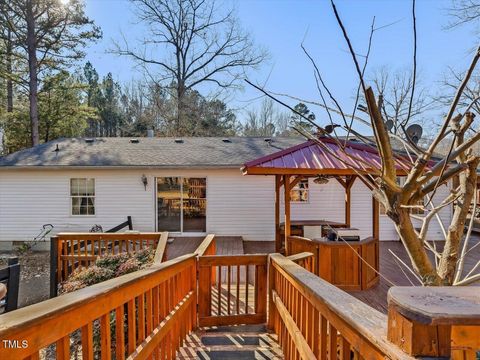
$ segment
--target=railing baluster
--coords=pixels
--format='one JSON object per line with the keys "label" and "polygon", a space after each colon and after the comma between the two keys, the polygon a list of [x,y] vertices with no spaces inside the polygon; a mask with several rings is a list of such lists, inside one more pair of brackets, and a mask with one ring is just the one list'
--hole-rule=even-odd
{"label": "railing baluster", "polygon": [[115,358],[121,360],[125,359],[125,345],[124,312],[124,306],[123,304],[116,308],[115,313],[115,343],[116,347],[115,354]]}
{"label": "railing baluster", "polygon": [[132,298],[127,304],[128,329],[128,353],[131,353],[135,350],[136,346],[136,311],[135,298]]}
{"label": "railing baluster", "polygon": [[329,360],[336,360],[337,358],[337,331],[335,327],[330,323],[329,324],[329,345],[328,349],[329,353]]}
{"label": "railing baluster", "polygon": [[142,292],[137,298],[137,312],[138,324],[137,343],[137,347],[145,338],[145,300],[144,295]]}
{"label": "railing baluster", "polygon": [[217,296],[218,300],[217,315],[220,316],[221,314],[221,278],[222,266],[220,265],[216,268],[218,268],[217,288],[217,292],[218,292]]}
{"label": "railing baluster", "polygon": [[245,265],[245,304],[245,314],[249,314],[248,309],[249,287],[249,266],[247,265]]}
{"label": "railing baluster", "polygon": [[100,326],[101,348],[101,360],[111,360],[111,343],[110,320],[110,312],[107,313],[100,318]]}
{"label": "railing baluster", "polygon": [[236,282],[236,314],[240,314],[240,265],[237,265],[236,269],[237,273]]}
{"label": "railing baluster", "polygon": [[231,311],[230,312],[231,290],[231,265],[228,265],[227,268],[227,314],[230,315]]}
{"label": "railing baluster", "polygon": [[56,342],[56,350],[57,360],[70,360],[70,336],[68,335],[63,337]]}

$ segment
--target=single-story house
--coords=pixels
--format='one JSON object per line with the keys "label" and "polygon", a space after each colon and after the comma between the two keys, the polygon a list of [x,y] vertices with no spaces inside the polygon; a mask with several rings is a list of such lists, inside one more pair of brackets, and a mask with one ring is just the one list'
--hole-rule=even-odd
{"label": "single-story house", "polygon": [[[12,241],[33,240],[44,224],[53,224],[55,233],[69,231],[88,231],[96,224],[108,229],[132,217],[135,230],[143,231],[165,231],[184,236],[195,236],[211,233],[227,236],[242,236],[244,240],[275,240],[274,212],[275,192],[274,179],[270,176],[242,176],[241,168],[245,163],[302,143],[305,139],[295,138],[230,137],[145,138],[77,138],[59,139],[11,154],[0,158],[0,247],[8,248]],[[316,184],[310,177],[299,182],[291,192],[291,218],[299,220],[308,219],[327,219],[333,221],[343,221],[345,214],[344,188],[336,181],[330,181],[326,184]],[[372,229],[372,193],[360,180],[353,184],[351,199],[351,226],[358,228],[362,237],[370,236]],[[398,240],[391,220],[380,213],[380,240]],[[440,239],[442,235],[439,223],[433,220],[429,230],[429,239]],[[446,207],[439,215],[446,225],[451,219],[451,208]],[[442,186],[438,194],[439,198],[449,192],[448,186]]]}

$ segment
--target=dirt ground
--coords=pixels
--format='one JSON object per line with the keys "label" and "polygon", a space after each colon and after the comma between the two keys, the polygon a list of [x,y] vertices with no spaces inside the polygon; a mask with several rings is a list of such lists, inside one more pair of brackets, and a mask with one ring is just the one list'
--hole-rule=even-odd
{"label": "dirt ground", "polygon": [[44,300],[49,298],[49,278],[50,256],[49,251],[30,251],[24,254],[18,254],[12,251],[13,252],[0,252],[0,268],[6,267],[8,257],[18,256],[20,265],[20,281],[18,305],[20,307],[24,307]]}

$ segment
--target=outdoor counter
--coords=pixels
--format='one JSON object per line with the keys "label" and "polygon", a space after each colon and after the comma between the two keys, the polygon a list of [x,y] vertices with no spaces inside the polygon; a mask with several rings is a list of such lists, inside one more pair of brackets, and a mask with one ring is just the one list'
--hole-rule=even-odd
{"label": "outdoor counter", "polygon": [[314,265],[315,273],[323,279],[335,285],[341,289],[351,291],[368,289],[374,286],[378,283],[379,279],[378,273],[379,269],[379,244],[378,239],[371,237],[358,241],[329,241],[325,239],[311,239],[295,236],[289,236],[287,243],[287,256],[302,252],[310,252],[314,254]]}

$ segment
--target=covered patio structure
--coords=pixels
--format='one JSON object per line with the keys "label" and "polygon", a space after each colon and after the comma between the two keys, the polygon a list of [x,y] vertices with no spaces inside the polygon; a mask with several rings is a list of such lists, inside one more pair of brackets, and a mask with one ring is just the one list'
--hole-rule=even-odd
{"label": "covered patio structure", "polygon": [[[349,141],[337,140],[321,136],[318,140],[310,140],[298,145],[246,163],[242,169],[243,175],[268,175],[275,176],[275,235],[276,251],[280,252],[283,247],[283,240],[288,238],[291,234],[292,221],[291,216],[290,195],[291,191],[300,180],[310,177],[315,177],[314,182],[322,184],[332,178],[338,181],[345,190],[345,207],[344,224],[340,224],[324,219],[312,219],[312,224],[316,223],[334,227],[351,227],[351,190],[354,183],[359,178],[368,188],[373,189],[372,180],[381,168],[381,159],[375,147],[355,141]],[[379,204],[372,195],[372,237],[379,238]],[[396,156],[397,171],[398,175],[404,175],[410,166],[409,161],[401,156]],[[280,207],[282,188],[284,199],[284,233],[281,237],[281,220]]]}

